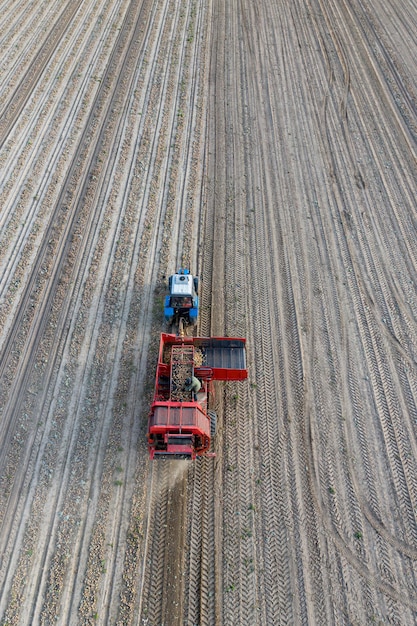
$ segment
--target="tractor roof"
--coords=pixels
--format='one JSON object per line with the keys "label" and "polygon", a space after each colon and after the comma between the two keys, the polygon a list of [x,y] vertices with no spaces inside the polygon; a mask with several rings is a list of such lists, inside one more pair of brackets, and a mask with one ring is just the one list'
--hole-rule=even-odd
{"label": "tractor roof", "polygon": [[171,295],[192,295],[193,281],[193,277],[189,274],[176,274],[172,276],[171,289]]}

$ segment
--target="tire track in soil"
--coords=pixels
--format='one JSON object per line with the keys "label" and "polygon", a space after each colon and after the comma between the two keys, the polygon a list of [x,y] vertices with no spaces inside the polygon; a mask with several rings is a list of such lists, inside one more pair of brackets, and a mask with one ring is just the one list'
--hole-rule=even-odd
{"label": "tire track in soil", "polygon": [[[303,596],[314,594],[314,584],[306,576],[314,577],[301,565],[305,554],[314,554],[317,541],[317,530],[308,482],[299,473],[297,456],[304,457],[296,435],[299,420],[302,434],[302,412],[303,382],[296,307],[293,291],[296,276],[285,240],[286,233],[293,230],[285,201],[279,207],[283,227],[278,224],[276,200],[279,196],[277,185],[267,174],[274,168],[280,171],[273,147],[279,145],[278,131],[279,125],[273,114],[277,109],[273,93],[268,90],[268,73],[259,41],[269,41],[270,56],[268,61],[279,66],[279,58],[273,58],[273,50],[283,48],[279,37],[285,37],[287,46],[292,48],[291,31],[282,14],[264,17],[265,23],[256,15],[245,16],[241,9],[242,24],[252,24],[256,18],[260,40],[243,41],[240,57],[244,59],[241,81],[242,97],[241,109],[246,112],[245,123],[238,126],[246,129],[243,149],[246,159],[244,182],[246,194],[246,213],[249,221],[250,259],[246,276],[257,277],[247,285],[252,323],[248,340],[254,353],[254,379],[259,383],[254,411],[258,418],[256,425],[261,458],[253,463],[258,471],[258,481],[253,488],[260,515],[254,515],[255,535],[266,537],[263,553],[258,546],[253,551],[255,555],[253,566],[259,581],[255,619],[260,623],[274,623],[280,620],[303,620],[310,609],[302,605],[296,610],[290,598],[295,592],[301,605]],[[250,609],[251,596],[242,584],[242,596],[230,599],[226,622],[242,619]],[[292,503],[287,494],[279,468],[286,465],[290,476],[295,476]],[[299,572],[304,571],[296,592],[290,587],[292,558]],[[236,570],[244,571],[244,537],[241,537],[241,559],[236,558]],[[245,434],[238,447],[243,459],[247,442]],[[298,98],[286,102],[283,94],[284,106],[292,111]],[[238,491],[242,497],[249,479],[243,479]],[[288,75],[294,78],[299,70],[289,64]],[[263,109],[256,112],[254,103],[263,103]],[[294,525],[292,540],[287,529]],[[301,531],[308,528],[310,532],[310,538]],[[261,81],[255,80],[254,67]],[[233,178],[240,181],[243,177],[235,174]],[[244,50],[251,50],[246,60]],[[271,310],[266,308],[265,302],[270,302]],[[231,318],[236,319],[239,307]],[[238,196],[236,205],[243,203]],[[293,552],[285,553],[284,546]],[[262,489],[262,497],[255,492]],[[273,44],[272,31],[277,42]],[[272,258],[267,257],[271,252],[275,252]],[[306,523],[310,516],[310,528]],[[252,451],[256,460],[259,455]],[[317,575],[316,586],[320,579]]]}
{"label": "tire track in soil", "polygon": [[[219,571],[219,538],[214,536],[219,534],[218,517],[218,502],[221,502],[221,483],[217,475],[216,462],[212,459],[198,459],[189,470],[188,481],[187,514],[187,541],[188,551],[184,571],[184,602],[183,621],[190,624],[197,622],[203,624],[219,623],[218,581]],[[217,276],[215,280],[217,287],[213,290],[213,279],[216,273],[213,268],[215,256],[213,252],[218,250],[218,241],[215,230],[216,226],[215,210],[210,206],[210,192],[207,188],[206,176],[209,176],[209,186],[212,181],[205,167],[211,157],[207,152],[209,144],[210,126],[205,127],[204,155],[202,169],[204,173],[204,188],[199,198],[200,208],[198,227],[194,226],[195,240],[200,243],[197,258],[197,265],[201,280],[199,326],[198,334],[205,337],[214,334],[213,313],[218,307],[217,291],[218,287]],[[206,37],[207,41],[211,41],[212,17],[210,7]],[[214,82],[212,58],[209,67],[209,86]],[[218,412],[220,404],[214,407]]]}
{"label": "tire track in soil", "polygon": [[[252,519],[253,515],[251,487],[243,465],[248,462],[251,439],[247,422],[247,391],[242,397],[231,403],[227,391],[224,395],[223,427],[218,436],[219,444],[218,462],[221,468],[223,488],[222,498],[224,511],[219,513],[223,528],[221,542],[223,555],[220,556],[216,605],[220,608],[216,623],[242,623],[256,619],[254,602],[252,574],[260,576],[260,572],[251,572],[253,561]],[[235,247],[231,240],[246,212],[251,210],[253,205],[238,191],[242,175],[238,159],[240,146],[233,134],[233,128],[245,127],[248,136],[246,147],[255,139],[250,134],[250,116],[243,117],[243,123],[219,107],[216,122],[216,135],[220,144],[213,158],[217,168],[211,179],[217,181],[212,195],[218,208],[216,246],[217,250],[234,250],[224,258],[217,253],[214,265],[215,287],[221,294],[224,289],[224,300],[228,303],[225,323],[221,317],[221,313],[216,309],[216,321],[221,333],[225,325],[228,333],[237,326],[247,336],[250,345],[255,336],[245,333],[245,322],[236,322],[241,316],[240,308],[243,304],[237,295],[234,307],[230,300],[237,286],[242,285],[242,262],[230,262],[242,253],[240,239]],[[247,101],[239,103],[239,83],[235,86],[236,93],[227,92],[225,86],[230,86],[233,81],[230,68],[236,66],[225,54],[224,50],[219,50],[216,76],[219,83],[219,92],[216,96],[217,102],[222,102],[221,89],[226,92],[225,101],[234,102],[242,117],[247,110]],[[225,10],[225,30],[230,38],[232,29],[239,30],[231,21],[233,15],[242,15],[242,22],[249,23],[241,7],[234,12],[231,6],[229,12]],[[256,156],[249,162],[250,148],[248,149],[247,177],[246,195],[250,198],[256,185],[250,185],[252,168],[257,169]],[[253,50],[253,45],[243,41],[241,52],[243,58],[245,48]],[[242,61],[243,69],[235,74],[244,82],[245,67]],[[252,311],[251,316],[266,322],[263,312],[258,316]],[[270,601],[269,589],[262,579],[260,586],[267,589],[266,595]],[[219,42],[223,42],[225,37],[219,26]],[[243,98],[248,79],[241,88]],[[261,372],[265,375],[265,366],[262,360]],[[263,415],[269,413],[258,407],[259,412]],[[242,204],[241,216],[236,208]],[[269,566],[272,560],[268,558],[265,566]],[[222,70],[224,71],[222,84],[220,77]],[[253,275],[252,267],[246,274]],[[275,529],[280,525],[275,523],[271,526]],[[223,145],[224,138],[230,144]],[[219,286],[219,277],[224,278]],[[218,6],[219,13],[224,9]],[[234,187],[231,180],[237,181]],[[262,283],[262,277],[256,284]],[[264,360],[271,363],[272,359]]]}
{"label": "tire track in soil", "polygon": [[[193,487],[189,491],[189,523],[190,551],[186,572],[186,611],[184,617],[187,623],[216,624],[223,623],[224,580],[222,575],[224,562],[222,509],[224,504],[222,469],[223,463],[223,443],[215,444],[224,440],[222,422],[226,418],[224,400],[224,384],[216,385],[215,409],[218,414],[218,433],[213,444],[218,459],[200,459],[194,466],[189,482]],[[216,103],[221,102],[224,83],[223,65],[225,61],[221,27],[225,18],[223,8],[219,5],[213,10],[213,50],[210,68],[212,79],[208,82],[214,86],[209,97],[212,106],[207,129],[207,150],[206,159],[208,176],[203,205],[207,205],[202,228],[204,245],[202,258],[203,284],[200,319],[201,335],[225,335],[231,329],[226,328],[224,309],[218,305],[227,297],[228,281],[225,262],[226,237],[225,222],[225,173],[227,158],[224,144],[225,130],[222,108],[216,115]],[[216,141],[211,148],[211,137],[216,137]]]}
{"label": "tire track in soil", "polygon": [[[221,483],[218,464],[218,459],[198,459],[189,472],[187,535],[189,549],[185,570],[185,595],[183,623],[221,624],[219,582],[218,578],[221,570],[221,546],[219,542],[220,524],[219,502],[221,502]],[[208,336],[221,334],[219,298],[223,292],[223,285],[222,258],[222,237],[219,232],[221,221],[222,207],[213,202],[213,186],[216,174],[209,168],[212,157],[209,152],[213,118],[207,120],[205,143],[204,170],[205,174],[203,194],[201,198],[200,229],[202,236],[199,240],[201,247],[202,290],[200,294],[200,308],[199,333],[203,336]],[[218,81],[216,51],[209,60],[209,86]],[[216,37],[216,32],[210,6],[208,41],[212,34]],[[220,416],[222,412],[222,404],[216,397],[214,407]],[[210,90],[208,98],[215,98],[215,93]],[[220,126],[217,130],[219,137],[223,135]],[[215,40],[210,50],[217,50]],[[221,163],[224,155],[220,150],[219,157]]]}
{"label": "tire track in soil", "polygon": [[[244,128],[248,136],[248,145],[252,137],[246,114],[250,95],[245,92],[248,85],[247,69],[248,49],[253,55],[254,47],[243,29],[252,17],[243,3],[225,6],[224,32],[219,31],[218,38],[224,49],[219,55],[222,59],[222,67],[217,70],[218,90],[215,101],[225,105],[216,107],[214,124],[220,131],[212,166],[215,185],[216,220],[218,232],[214,291],[218,289],[218,276],[222,277],[221,285],[225,306],[215,315],[219,334],[246,336],[251,347],[248,329],[251,308],[246,295],[246,276],[250,275],[250,268],[246,265],[248,253],[246,226],[247,218],[247,190],[245,186],[246,167],[250,167],[242,156],[243,151],[241,133],[236,130]],[[217,513],[220,525],[218,542],[220,550],[217,595],[218,623],[257,623],[257,573],[254,563],[254,520],[256,513],[254,479],[251,471],[253,456],[253,442],[248,383],[240,385],[233,383],[222,388],[221,416],[217,441],[218,457],[216,466],[219,476],[216,481],[221,482],[221,508]],[[234,42],[230,51],[224,40]],[[251,157],[245,153],[248,162]]]}
{"label": "tire track in soil", "polygon": [[203,495],[202,491],[205,486],[199,478],[194,466],[189,473],[188,484],[187,513],[187,519],[188,525],[186,537],[186,544],[189,548],[185,559],[184,602],[183,621],[188,624],[195,623],[197,616],[201,615],[200,572],[200,555],[202,554],[201,509],[203,499]]}
{"label": "tire track in soil", "polygon": [[[214,624],[219,622],[216,578],[219,571],[218,564],[219,544],[214,535],[219,532],[216,523],[218,516],[218,502],[221,501],[219,480],[215,478],[216,472],[214,459],[198,459],[188,471],[187,515],[186,524],[188,553],[184,565],[184,603],[182,623]],[[210,196],[205,184],[197,199],[200,209],[192,229],[194,245],[199,244],[194,256],[197,266],[197,271],[201,276],[199,328],[197,333],[202,336],[209,336],[213,334],[213,313],[218,304],[216,293],[212,288],[214,255],[212,250],[217,248],[214,230],[216,222],[213,211],[209,208]],[[204,174],[204,183],[206,175],[206,164],[210,158],[207,151],[209,127],[205,126],[204,149],[200,154],[201,170]],[[206,55],[207,43],[211,41],[211,6],[206,24],[205,42],[201,55]],[[181,255],[186,266],[188,257],[188,247],[186,242],[186,248]],[[210,66],[207,70],[211,75],[213,60],[209,60]],[[204,23],[201,16],[200,23]]]}

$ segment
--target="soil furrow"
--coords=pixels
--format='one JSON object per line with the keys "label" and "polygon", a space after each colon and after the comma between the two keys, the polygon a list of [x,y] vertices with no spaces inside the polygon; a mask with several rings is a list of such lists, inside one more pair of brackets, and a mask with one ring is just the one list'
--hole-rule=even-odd
{"label": "soil furrow", "polygon": [[15,90],[4,107],[0,111],[0,148],[3,146],[12,127],[28,99],[38,79],[52,55],[63,35],[63,34],[76,13],[81,3],[82,2],[69,2],[49,32],[44,44],[40,48],[30,66],[22,77],[19,85]]}

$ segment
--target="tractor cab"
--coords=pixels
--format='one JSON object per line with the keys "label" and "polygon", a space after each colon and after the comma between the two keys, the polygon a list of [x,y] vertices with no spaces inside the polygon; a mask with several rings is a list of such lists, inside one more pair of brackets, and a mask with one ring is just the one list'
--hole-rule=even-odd
{"label": "tractor cab", "polygon": [[177,273],[169,277],[169,295],[165,296],[164,316],[169,325],[182,318],[189,324],[195,325],[197,323],[199,302],[198,295],[198,278],[191,275],[188,269],[179,269]]}

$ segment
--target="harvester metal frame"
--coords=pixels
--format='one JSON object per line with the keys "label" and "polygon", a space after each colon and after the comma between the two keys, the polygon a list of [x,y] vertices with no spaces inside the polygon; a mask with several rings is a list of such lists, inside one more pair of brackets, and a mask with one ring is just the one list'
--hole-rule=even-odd
{"label": "harvester metal frame", "polygon": [[[148,446],[151,459],[164,457],[194,459],[198,456],[214,456],[209,452],[213,431],[214,413],[208,404],[214,393],[213,380],[243,380],[247,378],[245,347],[245,338],[208,338],[184,336],[162,333],[160,343],[156,376],[154,398],[149,415],[148,428]],[[195,376],[201,381],[201,388],[195,399],[193,394],[184,392],[182,384],[185,377]],[[176,373],[177,362],[182,372],[182,380]],[[197,365],[194,351],[203,356]]]}

